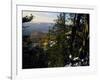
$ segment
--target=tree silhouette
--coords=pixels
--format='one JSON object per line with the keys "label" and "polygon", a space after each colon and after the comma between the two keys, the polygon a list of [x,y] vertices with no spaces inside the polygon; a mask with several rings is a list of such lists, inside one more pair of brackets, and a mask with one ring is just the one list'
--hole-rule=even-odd
{"label": "tree silhouette", "polygon": [[[71,64],[71,66],[75,66],[79,65],[81,66],[85,66],[89,65],[89,15],[87,14],[80,14],[72,13],[68,13],[69,17],[68,19],[67,17],[67,21],[71,21],[71,24],[70,25],[66,25],[66,15],[68,14],[64,13],[60,13],[58,16],[58,19],[55,20],[55,24],[53,28],[49,30],[50,41],[54,42],[55,43],[51,48],[49,45],[48,49],[49,65],[50,66],[54,66],[58,67],[60,66],[64,66],[68,64]],[[51,45],[53,44],[48,44]]]}
{"label": "tree silhouette", "polygon": [[29,15],[31,16],[26,16],[22,18],[22,23],[29,22],[35,17],[31,14]]}
{"label": "tree silhouette", "polygon": [[53,28],[54,29],[51,29],[49,33],[50,37],[50,41],[51,41],[56,44],[54,44],[54,45],[52,43],[48,45],[51,45],[49,46],[53,45],[52,47],[49,47],[48,50],[49,64],[49,66],[53,67],[51,66],[58,67],[66,65],[63,63],[65,63],[64,60],[64,56],[65,52],[64,51],[66,47],[65,44],[66,46],[66,38],[65,34],[66,32],[65,17],[65,13],[60,13],[58,17],[59,18],[55,20],[55,24]]}
{"label": "tree silhouette", "polygon": [[68,45],[72,45],[70,47],[70,52],[72,56],[72,61],[71,59],[72,65],[73,67],[74,65],[74,61],[76,64],[76,61],[74,60],[77,56],[77,63],[82,66],[86,66],[89,65],[89,15],[87,14],[73,14],[74,16],[72,20],[73,22],[72,31],[71,29],[72,32],[70,37],[71,39],[70,40],[70,44]]}

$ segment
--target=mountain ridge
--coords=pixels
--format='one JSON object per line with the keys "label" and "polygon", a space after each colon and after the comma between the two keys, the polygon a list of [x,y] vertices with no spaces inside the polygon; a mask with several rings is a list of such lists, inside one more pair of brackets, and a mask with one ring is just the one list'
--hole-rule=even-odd
{"label": "mountain ridge", "polygon": [[22,25],[23,35],[29,35],[34,31],[46,33],[48,32],[48,30],[54,26],[54,23],[33,23],[29,22],[27,23],[23,23]]}

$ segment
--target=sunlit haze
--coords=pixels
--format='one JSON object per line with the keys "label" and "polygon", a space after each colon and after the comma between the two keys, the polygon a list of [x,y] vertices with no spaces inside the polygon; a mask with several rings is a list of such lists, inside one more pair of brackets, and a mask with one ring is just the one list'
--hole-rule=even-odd
{"label": "sunlit haze", "polygon": [[23,17],[28,16],[31,14],[34,16],[33,20],[30,22],[37,23],[54,23],[54,20],[57,19],[57,15],[59,15],[59,13],[47,12],[37,12],[27,11],[23,11],[22,17],[23,15]]}

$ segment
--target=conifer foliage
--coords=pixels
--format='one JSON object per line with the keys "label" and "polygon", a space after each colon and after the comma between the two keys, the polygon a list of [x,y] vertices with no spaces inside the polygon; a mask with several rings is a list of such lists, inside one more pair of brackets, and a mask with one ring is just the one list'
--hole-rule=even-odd
{"label": "conifer foliage", "polygon": [[[49,48],[48,51],[49,62],[49,66],[64,66],[68,65],[75,66],[88,66],[89,64],[89,15],[87,14],[81,14],[69,13],[71,14],[64,13],[60,13],[60,15],[58,15],[58,19],[55,20],[55,24],[53,28],[49,31],[50,41],[54,42],[56,44],[52,45],[53,44],[49,44],[53,46],[51,47],[52,46],[47,47]],[[68,21],[72,22],[69,24],[67,24]],[[66,15],[70,17],[66,19]]]}

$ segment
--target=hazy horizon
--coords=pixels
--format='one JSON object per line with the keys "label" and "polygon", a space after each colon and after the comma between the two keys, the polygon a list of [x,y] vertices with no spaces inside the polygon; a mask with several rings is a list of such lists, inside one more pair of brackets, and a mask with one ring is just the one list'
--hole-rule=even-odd
{"label": "hazy horizon", "polygon": [[31,22],[34,23],[54,23],[54,20],[58,18],[57,17],[60,13],[46,12],[41,12],[27,11],[23,11],[22,16],[22,17],[29,16],[31,13],[34,17]]}

